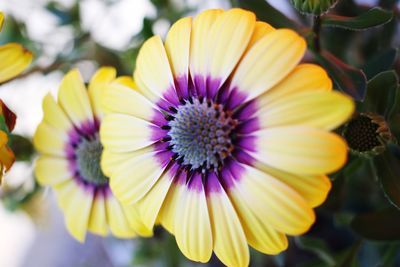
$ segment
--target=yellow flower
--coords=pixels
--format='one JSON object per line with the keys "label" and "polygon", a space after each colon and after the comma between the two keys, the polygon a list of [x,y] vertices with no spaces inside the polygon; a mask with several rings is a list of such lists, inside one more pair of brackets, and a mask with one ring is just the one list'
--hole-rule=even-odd
{"label": "yellow flower", "polygon": [[328,132],[347,120],[354,110],[354,104],[350,98],[332,90],[332,82],[321,67],[311,64],[298,64],[307,48],[304,39],[289,29],[275,29],[266,23],[257,21],[253,13],[239,9],[225,10],[207,10],[193,19],[189,16],[178,21],[171,27],[164,44],[159,36],[154,36],[145,42],[138,55],[134,77],[139,91],[127,89],[112,83],[104,93],[102,103],[107,112],[100,130],[101,141],[104,146],[102,169],[110,178],[111,190],[124,205],[137,205],[144,224],[151,229],[158,221],[175,236],[178,245],[185,256],[194,261],[207,262],[213,253],[227,266],[247,266],[249,262],[248,244],[259,251],[269,254],[276,254],[286,249],[288,244],[286,235],[298,235],[307,231],[316,219],[313,209],[324,201],[332,185],[326,174],[340,169],[346,161],[347,151],[345,142],[338,135]]}
{"label": "yellow flower", "polygon": [[[0,84],[8,80],[13,78],[23,71],[32,61],[32,54],[20,45],[15,43],[11,43],[0,46]],[[0,99],[0,115],[1,119],[0,138],[0,186],[1,184],[4,173],[10,169],[15,160],[14,152],[7,146],[8,140],[8,135],[14,127],[16,117],[14,113],[8,109],[8,108]],[[4,14],[0,11],[0,32],[2,28],[4,20]]]}
{"label": "yellow flower", "polygon": [[16,120],[15,114],[6,106],[2,100],[0,100],[0,158],[0,184],[1,186],[3,176],[5,172],[9,170],[13,164],[15,160],[15,156],[12,150],[7,146],[8,140],[8,135],[14,128]]}
{"label": "yellow flower", "polygon": [[64,212],[67,229],[78,241],[85,241],[86,230],[104,236],[110,230],[115,236],[123,238],[133,237],[138,233],[145,236],[153,234],[139,222],[138,212],[135,207],[124,207],[118,202],[109,189],[109,180],[100,169],[100,158],[102,150],[98,135],[98,131],[103,116],[103,112],[100,106],[99,98],[105,84],[113,81],[119,84],[123,84],[129,90],[133,90],[126,86],[133,84],[132,78],[123,77],[116,78],[116,71],[112,68],[101,68],[92,78],[87,91],[78,70],[73,70],[66,74],[60,86],[58,94],[58,104],[49,93],[43,100],[44,116],[34,135],[34,145],[41,154],[36,163],[35,170],[36,177],[40,184],[53,186],[59,205]]}
{"label": "yellow flower", "polygon": [[[8,80],[13,78],[19,74],[31,63],[32,59],[32,54],[19,44],[15,43],[10,43],[0,46],[0,84]],[[0,11],[0,29],[1,31],[4,19],[4,14]]]}

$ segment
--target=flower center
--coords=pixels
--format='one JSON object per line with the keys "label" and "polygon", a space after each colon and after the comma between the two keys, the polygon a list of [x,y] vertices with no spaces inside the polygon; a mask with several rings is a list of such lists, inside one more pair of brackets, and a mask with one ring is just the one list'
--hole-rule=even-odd
{"label": "flower center", "polygon": [[347,124],[343,132],[343,135],[347,142],[351,152],[362,155],[368,156],[372,156],[377,155],[381,153],[385,150],[386,144],[393,141],[394,138],[385,120],[382,116],[376,114],[370,113],[361,113],[354,116]]}
{"label": "flower center", "polygon": [[170,128],[169,133],[171,149],[176,154],[176,159],[183,165],[188,166],[191,170],[200,169],[204,170],[218,168],[222,163],[224,159],[231,155],[233,148],[233,130],[237,124],[236,120],[232,118],[229,112],[224,111],[220,104],[216,104],[210,101],[204,101],[194,98],[177,107],[176,112],[171,118],[168,124]]}
{"label": "flower center", "polygon": [[84,139],[81,141],[75,151],[76,157],[77,167],[81,177],[85,181],[92,184],[97,185],[104,185],[108,183],[108,179],[103,173],[100,167],[100,161],[103,148],[100,142],[98,137],[91,140]]}

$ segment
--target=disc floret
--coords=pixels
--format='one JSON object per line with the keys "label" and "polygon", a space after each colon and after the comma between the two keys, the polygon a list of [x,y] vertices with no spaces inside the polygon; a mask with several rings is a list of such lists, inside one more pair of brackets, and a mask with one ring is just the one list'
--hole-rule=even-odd
{"label": "disc floret", "polygon": [[230,156],[234,148],[234,131],[237,121],[233,119],[230,112],[223,109],[223,105],[215,103],[209,100],[195,98],[191,98],[176,108],[176,112],[172,115],[168,124],[171,150],[175,153],[176,159],[183,165],[193,170],[199,169],[204,170],[214,169],[219,168],[226,157]]}
{"label": "disc floret", "polygon": [[355,154],[368,157],[377,155],[385,151],[386,145],[390,142],[394,140],[388,125],[383,116],[371,113],[359,113],[354,116],[345,126],[343,133],[343,135],[347,142],[351,152]]}

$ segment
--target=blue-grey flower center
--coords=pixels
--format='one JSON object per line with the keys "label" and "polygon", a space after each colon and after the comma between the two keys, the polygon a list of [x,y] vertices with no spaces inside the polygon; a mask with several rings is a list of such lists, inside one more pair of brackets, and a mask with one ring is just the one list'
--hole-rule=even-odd
{"label": "blue-grey flower center", "polygon": [[83,180],[87,182],[92,184],[101,186],[107,184],[109,179],[104,175],[100,167],[100,161],[103,148],[100,142],[98,137],[88,140],[84,139],[80,142],[75,151],[77,167],[80,175]]}
{"label": "blue-grey flower center", "polygon": [[176,108],[176,112],[172,117],[168,124],[170,128],[169,132],[171,149],[176,154],[176,159],[183,165],[188,166],[191,170],[200,169],[216,169],[223,163],[224,159],[231,155],[233,148],[233,132],[237,122],[231,116],[229,112],[224,111],[222,105],[213,103],[210,101],[201,101],[195,98],[188,101]]}

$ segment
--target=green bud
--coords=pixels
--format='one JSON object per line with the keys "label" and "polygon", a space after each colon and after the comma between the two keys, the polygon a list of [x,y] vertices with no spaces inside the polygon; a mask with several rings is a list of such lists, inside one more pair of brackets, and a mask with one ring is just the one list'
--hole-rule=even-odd
{"label": "green bud", "polygon": [[332,7],[335,5],[338,0],[291,0],[292,5],[300,12],[315,15],[320,15],[326,12]]}
{"label": "green bud", "polygon": [[388,143],[395,142],[395,139],[390,130],[388,125],[383,116],[371,113],[359,113],[354,115],[352,119],[345,125],[342,135],[346,140],[351,153],[361,156],[368,157],[372,157],[380,154],[385,151]]}

